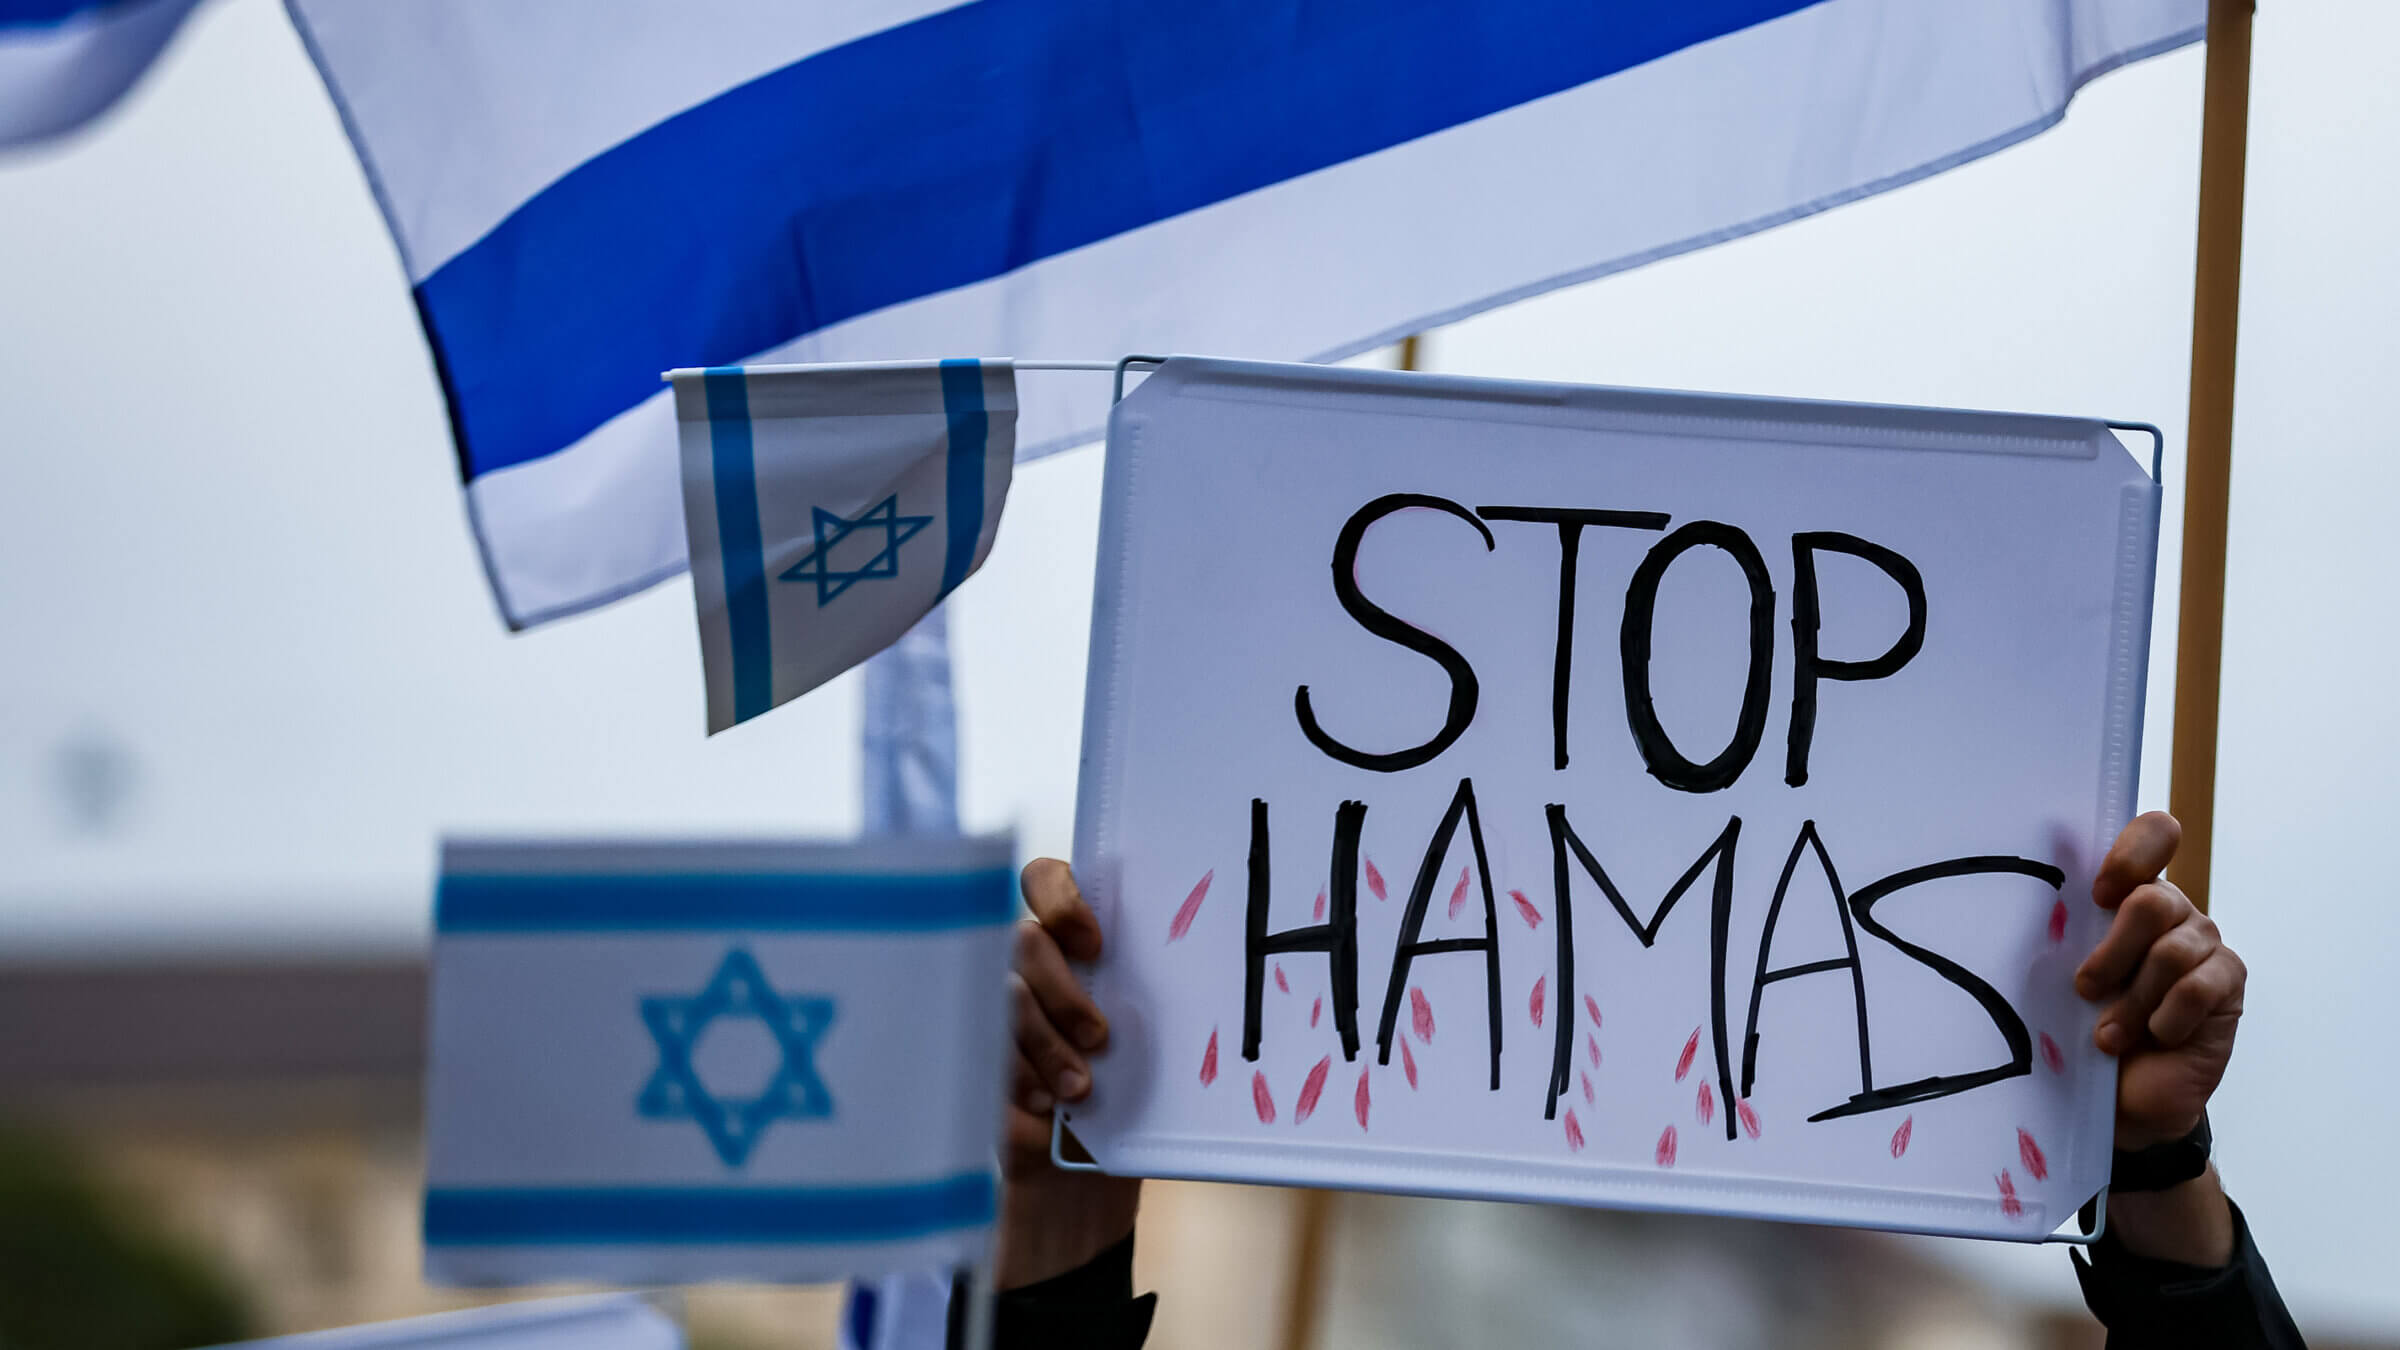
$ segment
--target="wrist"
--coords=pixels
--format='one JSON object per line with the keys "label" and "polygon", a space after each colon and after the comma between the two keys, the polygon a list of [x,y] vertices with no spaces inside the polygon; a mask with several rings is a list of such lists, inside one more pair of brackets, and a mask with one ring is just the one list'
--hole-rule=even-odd
{"label": "wrist", "polygon": [[2108,1203],[2108,1243],[2133,1256],[2207,1269],[2221,1268],[2232,1260],[2235,1234],[2231,1209],[2213,1164],[2201,1175],[2166,1189],[2144,1192],[2111,1192]]}
{"label": "wrist", "polygon": [[1140,1194],[1140,1180],[1087,1175],[1054,1174],[1038,1181],[1010,1183],[1004,1196],[995,1257],[994,1285],[1003,1291],[1041,1282],[1084,1266],[1133,1232]]}
{"label": "wrist", "polygon": [[2116,1126],[2113,1147],[2119,1153],[2136,1152],[2187,1137],[2199,1128],[2206,1118],[2205,1112],[2199,1112],[2179,1121],[2139,1124],[2119,1118]]}
{"label": "wrist", "polygon": [[2213,1150],[2213,1139],[2204,1110],[2185,1134],[2131,1149],[2120,1143],[2112,1158],[2110,1188],[2113,1194],[2163,1191],[2200,1177],[2209,1166]]}

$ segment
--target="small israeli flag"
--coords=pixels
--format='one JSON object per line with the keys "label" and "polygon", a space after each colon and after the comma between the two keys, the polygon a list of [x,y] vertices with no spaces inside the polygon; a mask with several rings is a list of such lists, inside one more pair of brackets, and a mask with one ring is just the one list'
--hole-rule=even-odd
{"label": "small israeli flag", "polygon": [[1014,891],[1009,840],[921,839],[836,846],[769,843],[574,844],[457,842],[446,845],[435,916],[424,1221],[427,1279],[450,1284],[517,1284],[564,1279],[663,1284],[712,1279],[815,1281],[975,1263],[984,1255],[995,1210],[1005,1032],[1004,985]]}
{"label": "small israeli flag", "polygon": [[679,430],[686,521],[703,655],[710,733],[721,731],[813,689],[895,641],[981,564],[995,536],[1013,465],[1016,407],[1013,368],[1005,361],[950,360],[865,366],[682,370],[671,372]]}

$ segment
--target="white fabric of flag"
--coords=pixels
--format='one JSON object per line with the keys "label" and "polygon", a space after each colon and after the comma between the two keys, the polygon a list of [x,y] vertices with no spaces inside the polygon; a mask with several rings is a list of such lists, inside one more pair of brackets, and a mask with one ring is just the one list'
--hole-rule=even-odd
{"label": "white fabric of flag", "polygon": [[1006,1040],[1003,993],[1014,892],[1009,840],[915,839],[856,844],[451,842],[436,902],[427,1099],[428,1177],[423,1219],[427,1278],[446,1284],[516,1284],[563,1279],[662,1284],[714,1279],[817,1281],[975,1263],[986,1255],[997,1195],[996,1155]]}
{"label": "white fabric of flag", "polygon": [[1007,362],[963,359],[861,369],[695,370],[672,372],[681,445],[685,524],[691,546],[710,732],[720,731],[807,692],[895,642],[981,565],[993,544],[1012,471],[1016,413],[1013,372]]}
{"label": "white fabric of flag", "polygon": [[130,89],[174,35],[198,0],[0,0],[0,148],[33,143],[68,133],[107,110]]}
{"label": "white fabric of flag", "polygon": [[[1494,0],[1455,5],[1364,0],[975,0],[879,0],[767,4],[749,0],[286,0],[381,202],[444,385],[471,515],[503,616],[518,628],[580,611],[674,575],[686,565],[669,404],[655,373],[672,367],[906,359],[959,350],[1077,359],[1174,352],[1328,361],[1543,291],[1739,236],[1936,173],[2047,129],[2088,79],[2203,36],[2207,0]],[[1092,438],[1106,411],[1106,379],[1056,376],[1025,407],[1024,458]],[[0,0],[0,46],[22,34],[9,17],[111,12],[78,0]],[[0,99],[52,101],[0,58]]]}

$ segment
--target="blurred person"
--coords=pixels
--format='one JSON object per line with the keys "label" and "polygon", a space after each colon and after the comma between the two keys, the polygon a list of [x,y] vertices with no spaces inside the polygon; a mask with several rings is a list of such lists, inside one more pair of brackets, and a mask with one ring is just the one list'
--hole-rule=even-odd
{"label": "blurred person", "polygon": [[[2243,1004],[2247,970],[2214,926],[2163,874],[2181,840],[2179,823],[2155,811],[2135,819],[2117,838],[2093,882],[2092,900],[2115,917],[2074,975],[2079,996],[2105,1006],[2094,1028],[2095,1045],[2119,1060],[2115,1148],[2106,1233],[2090,1255],[2072,1255],[2087,1305],[2108,1330],[2108,1350],[2283,1350],[2304,1346],[2243,1219],[2210,1163],[2205,1107],[2227,1068]],[[1103,933],[1064,862],[1038,858],[1024,869],[1021,888],[1033,917],[1020,923],[1011,992],[1016,1046],[1005,1147],[1006,1179],[995,1269],[997,1349],[1130,1350],[1143,1344],[1156,1310],[1156,1294],[1134,1295],[1131,1262],[1140,1180],[1061,1171],[1049,1163],[1049,1114],[1055,1103],[1083,1100],[1091,1089],[1090,1057],[1106,1050],[1109,1026],[1070,968],[1100,956]],[[965,1296],[954,1296],[950,1342],[961,1345]]]}
{"label": "blurred person", "polygon": [[199,1247],[167,1229],[155,1207],[136,1194],[122,1194],[60,1140],[0,1124],[0,1346],[10,1350],[165,1350],[240,1340],[253,1333],[253,1313],[231,1275]]}

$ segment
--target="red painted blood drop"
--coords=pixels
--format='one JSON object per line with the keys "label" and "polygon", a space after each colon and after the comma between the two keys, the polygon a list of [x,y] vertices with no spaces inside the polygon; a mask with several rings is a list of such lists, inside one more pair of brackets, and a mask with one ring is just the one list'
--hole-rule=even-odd
{"label": "red painted blood drop", "polygon": [[2034,1181],[2046,1180],[2048,1173],[2046,1158],[2034,1138],[2024,1128],[2018,1128],[2017,1135],[2020,1158]]}
{"label": "red painted blood drop", "polygon": [[1196,918],[1213,880],[1213,869],[1200,879],[1183,902],[1172,919],[1167,941],[1173,942],[1182,938],[1187,934]]}
{"label": "red painted blood drop", "polygon": [[1294,1124],[1304,1123],[1314,1112],[1321,1096],[1330,1069],[1330,1055],[1319,1060],[1306,1076],[1297,1101],[1294,1113]]}

